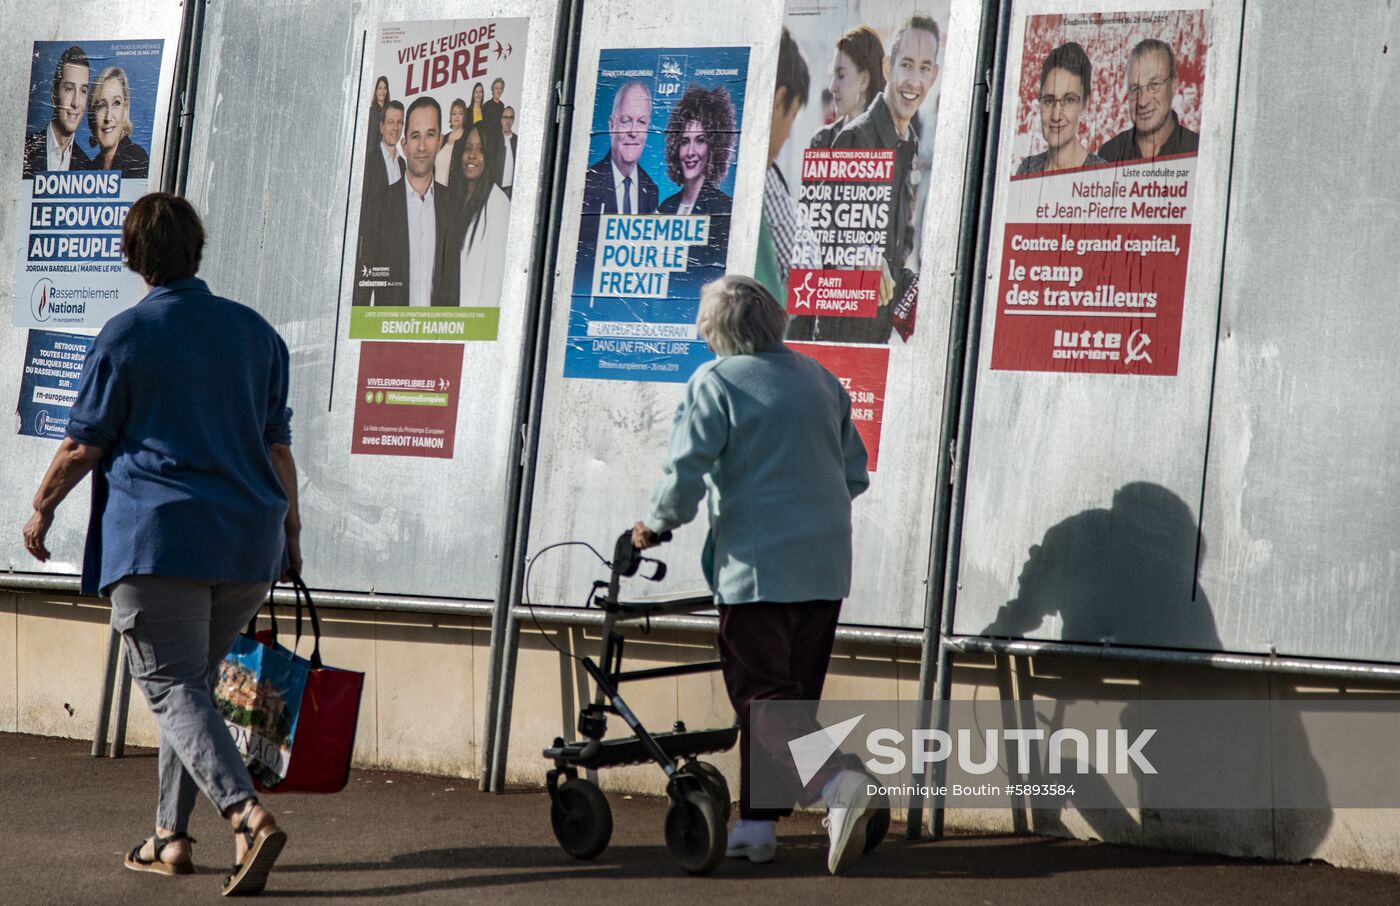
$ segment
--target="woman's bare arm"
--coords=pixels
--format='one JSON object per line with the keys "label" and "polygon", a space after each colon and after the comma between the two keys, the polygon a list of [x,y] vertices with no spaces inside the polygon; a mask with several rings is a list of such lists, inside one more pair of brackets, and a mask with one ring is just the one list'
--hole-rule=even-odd
{"label": "woman's bare arm", "polygon": [[40,562],[47,561],[51,556],[45,545],[46,536],[58,506],[78,483],[101,461],[103,454],[101,448],[81,443],[69,437],[65,437],[55,454],[33,500],[33,513],[22,530],[26,550]]}

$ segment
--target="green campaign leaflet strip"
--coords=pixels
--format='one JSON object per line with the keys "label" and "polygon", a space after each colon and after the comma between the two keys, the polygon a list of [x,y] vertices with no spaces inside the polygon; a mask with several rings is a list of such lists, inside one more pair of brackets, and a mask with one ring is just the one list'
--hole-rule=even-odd
{"label": "green campaign leaflet strip", "polygon": [[391,405],[440,406],[447,406],[450,400],[449,394],[444,393],[388,391],[384,395],[384,403]]}
{"label": "green campaign leaflet strip", "polygon": [[418,340],[487,341],[497,339],[500,309],[493,307],[472,308],[458,307],[429,308],[372,306],[351,308],[350,338],[372,340],[385,339]]}

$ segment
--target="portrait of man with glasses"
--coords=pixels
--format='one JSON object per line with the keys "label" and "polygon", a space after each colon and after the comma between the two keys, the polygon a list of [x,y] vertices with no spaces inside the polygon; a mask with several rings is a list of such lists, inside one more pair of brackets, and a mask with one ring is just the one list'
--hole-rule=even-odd
{"label": "portrait of man with glasses", "polygon": [[1083,47],[1076,42],[1067,42],[1054,48],[1042,63],[1038,104],[1041,132],[1048,150],[1024,158],[1015,175],[1033,174],[1072,169],[1106,163],[1100,156],[1088,150],[1080,137],[1080,119],[1089,99],[1092,82],[1092,65]]}
{"label": "portrait of man with glasses", "polygon": [[1098,156],[1109,162],[1126,162],[1182,154],[1193,154],[1198,151],[1199,135],[1182,125],[1172,107],[1177,89],[1177,75],[1175,55],[1169,45],[1157,39],[1146,39],[1137,44],[1132,51],[1128,68],[1126,89],[1133,125],[1106,142],[1098,149]]}

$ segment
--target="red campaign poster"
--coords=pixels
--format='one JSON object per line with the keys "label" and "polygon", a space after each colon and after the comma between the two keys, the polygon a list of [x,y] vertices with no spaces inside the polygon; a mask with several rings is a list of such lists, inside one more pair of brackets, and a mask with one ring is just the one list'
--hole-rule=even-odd
{"label": "red campaign poster", "polygon": [[881,261],[891,220],[890,213],[894,198],[895,151],[884,149],[859,150],[813,148],[803,152],[801,197],[807,219],[824,250],[822,268],[793,268],[789,274],[788,314],[833,318],[875,318],[880,306]]}
{"label": "red campaign poster", "polygon": [[915,343],[925,227],[939,218],[927,209],[936,188],[954,175],[935,171],[933,163],[944,80],[941,76],[950,35],[950,1],[785,0],[782,35],[773,35],[781,72],[803,73],[804,95],[796,96],[797,82],[775,88],[769,166],[765,173],[761,218],[763,231],[754,275],[790,313],[786,341],[897,346]]}
{"label": "red campaign poster", "polygon": [[359,376],[357,384],[352,454],[368,454],[446,458],[453,458],[460,379],[464,348],[462,344],[379,342],[361,343]]}
{"label": "red campaign poster", "polygon": [[1175,375],[1178,363],[1190,229],[1187,225],[1042,224],[1038,225],[1007,224],[1005,235],[1003,277],[992,363],[993,369]]}
{"label": "red campaign poster", "polygon": [[1178,374],[1183,321],[1187,313],[1186,287],[1209,36],[1209,11],[1199,9],[1029,16],[1016,96],[1007,100],[1018,128],[1009,153],[1013,170],[1006,197],[991,365],[992,369],[1170,376]]}
{"label": "red campaign poster", "polygon": [[788,342],[792,349],[817,361],[838,378],[849,393],[852,403],[852,420],[867,450],[869,471],[874,472],[877,466],[890,350],[888,346],[840,345]]}

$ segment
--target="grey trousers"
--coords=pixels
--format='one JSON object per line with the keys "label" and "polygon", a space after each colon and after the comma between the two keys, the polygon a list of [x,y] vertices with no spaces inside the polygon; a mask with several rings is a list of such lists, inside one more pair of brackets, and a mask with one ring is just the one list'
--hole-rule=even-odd
{"label": "grey trousers", "polygon": [[159,792],[156,826],[185,833],[199,791],[203,791],[220,811],[255,795],[250,776],[212,696],[220,665],[238,634],[257,611],[269,592],[269,583],[207,583],[175,577],[130,575],[111,588],[112,627],[122,633],[131,676],[147,701],[160,729]]}

